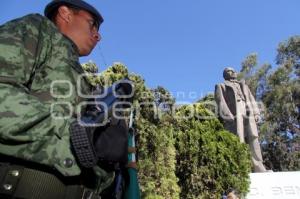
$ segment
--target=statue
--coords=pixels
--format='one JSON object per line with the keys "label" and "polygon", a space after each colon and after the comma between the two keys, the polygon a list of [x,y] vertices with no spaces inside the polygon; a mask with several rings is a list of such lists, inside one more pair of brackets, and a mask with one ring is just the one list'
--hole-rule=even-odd
{"label": "statue", "polygon": [[245,83],[245,81],[237,81],[237,74],[233,68],[228,67],[224,69],[223,76],[225,80],[224,83],[217,84],[215,88],[215,99],[218,106],[219,117],[220,117],[224,124],[225,129],[237,135],[242,143],[247,143],[250,147],[254,172],[265,172],[266,170],[263,163],[260,145],[258,139],[258,132],[256,123],[259,119],[259,109],[255,100],[249,88]]}

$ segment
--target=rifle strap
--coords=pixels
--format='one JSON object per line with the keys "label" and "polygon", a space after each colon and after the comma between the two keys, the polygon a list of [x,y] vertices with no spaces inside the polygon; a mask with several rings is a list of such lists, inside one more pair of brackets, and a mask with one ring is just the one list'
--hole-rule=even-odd
{"label": "rifle strap", "polygon": [[128,153],[136,153],[136,147],[128,147]]}
{"label": "rifle strap", "polygon": [[125,166],[128,168],[132,168],[137,170],[137,163],[135,162],[130,162]]}
{"label": "rifle strap", "polygon": [[127,163],[126,167],[131,168],[137,169],[136,156],[136,151],[137,151],[135,143],[135,129],[133,128],[134,112],[132,109],[131,111],[129,125],[129,134],[128,151],[128,165]]}

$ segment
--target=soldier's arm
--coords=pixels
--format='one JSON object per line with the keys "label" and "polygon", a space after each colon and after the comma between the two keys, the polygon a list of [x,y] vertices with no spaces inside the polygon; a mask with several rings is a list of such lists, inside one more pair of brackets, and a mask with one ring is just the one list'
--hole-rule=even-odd
{"label": "soldier's arm", "polygon": [[36,97],[30,95],[30,89],[28,88],[32,77],[33,77],[35,68],[37,64],[39,35],[38,30],[39,26],[38,21],[30,21],[25,17],[7,23],[0,27],[0,94],[1,98],[0,115],[0,123],[1,139],[3,140],[27,142],[34,140],[36,136],[30,136],[24,132],[27,131],[47,117],[49,116],[48,108]]}
{"label": "soldier's arm", "polygon": [[[20,158],[43,164],[50,165],[55,167],[66,175],[74,175],[80,172],[79,168],[75,165],[75,159],[70,149],[69,132],[69,120],[55,120],[52,116],[50,103],[46,103],[39,97],[32,95],[30,88],[30,84],[39,65],[44,60],[39,51],[40,40],[39,29],[43,28],[38,20],[30,21],[27,19],[18,19],[0,27],[0,123],[0,153],[3,154]],[[65,169],[64,161],[68,159],[74,163]],[[53,111],[58,114],[61,112],[60,107],[56,106]],[[42,44],[47,46],[47,43]]]}

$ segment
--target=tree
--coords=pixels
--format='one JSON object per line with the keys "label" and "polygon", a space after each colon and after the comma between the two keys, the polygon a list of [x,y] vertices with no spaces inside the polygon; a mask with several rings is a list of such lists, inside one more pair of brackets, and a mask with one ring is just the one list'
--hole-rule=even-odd
{"label": "tree", "polygon": [[285,64],[290,63],[293,67],[293,71],[299,78],[300,74],[300,36],[295,36],[291,37],[286,41],[280,43],[277,50],[278,52],[276,59],[277,60],[277,64]]}
{"label": "tree", "polygon": [[242,63],[242,68],[238,78],[244,78],[253,92],[256,96],[257,101],[263,102],[264,107],[260,128],[264,161],[266,166],[274,171],[299,170],[300,166],[299,140],[300,134],[299,129],[300,125],[299,121],[300,101],[299,69],[300,59],[300,37],[295,36],[279,44],[277,58],[277,66],[271,71],[271,64],[264,64],[258,67],[256,54],[250,54]]}
{"label": "tree", "polygon": [[170,113],[174,107],[175,101],[175,100],[167,90],[161,86],[159,86],[156,88],[151,90],[154,96],[154,101],[156,105],[161,111]]}
{"label": "tree", "polygon": [[242,63],[242,68],[239,74],[238,75],[238,79],[244,79],[249,87],[251,91],[251,92],[257,99],[261,100],[262,95],[264,92],[266,88],[267,75],[271,68],[271,65],[266,63],[260,66],[258,65],[257,58],[257,54],[255,53],[250,53],[252,54],[248,55]]}
{"label": "tree", "polygon": [[[266,121],[262,128],[268,135],[269,141],[266,148],[266,159],[269,160],[269,164],[272,169],[280,171],[285,170],[300,170],[300,153],[299,149],[300,127],[299,116],[300,112],[300,93],[299,74],[300,52],[300,37],[295,36],[279,44],[277,58],[277,63],[278,65],[275,71],[268,76],[267,87],[266,91],[263,96],[263,101],[266,107]],[[277,155],[273,153],[277,151]]]}

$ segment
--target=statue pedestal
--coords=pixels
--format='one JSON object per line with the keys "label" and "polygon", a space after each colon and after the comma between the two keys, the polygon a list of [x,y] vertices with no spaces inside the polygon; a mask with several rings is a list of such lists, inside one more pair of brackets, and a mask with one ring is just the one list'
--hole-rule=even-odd
{"label": "statue pedestal", "polygon": [[246,197],[246,199],[300,199],[300,171],[296,171],[294,172],[275,172],[253,173],[250,174],[250,180],[251,182],[249,192]]}

